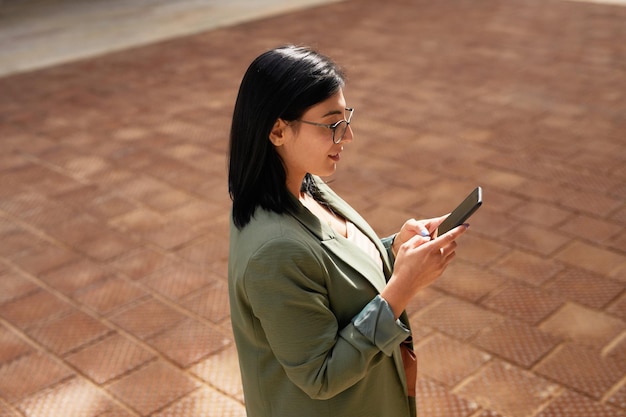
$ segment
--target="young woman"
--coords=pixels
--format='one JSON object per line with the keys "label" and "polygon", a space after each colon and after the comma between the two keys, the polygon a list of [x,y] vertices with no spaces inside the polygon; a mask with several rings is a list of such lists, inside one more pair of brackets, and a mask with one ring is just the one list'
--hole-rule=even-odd
{"label": "young woman", "polygon": [[333,174],[345,148],[353,139],[351,121],[355,110],[349,107],[343,94],[344,75],[330,59],[308,48],[287,46],[263,53],[251,63],[242,81],[235,106],[231,130],[229,164],[229,190],[233,202],[229,265],[229,286],[232,324],[239,357],[247,412],[249,417],[356,417],[415,416],[415,392],[416,366],[411,344],[409,322],[404,310],[413,296],[440,276],[455,254],[456,240],[467,228],[462,226],[431,240],[444,217],[419,221],[409,219],[397,234],[380,240],[364,219],[319,178]]}

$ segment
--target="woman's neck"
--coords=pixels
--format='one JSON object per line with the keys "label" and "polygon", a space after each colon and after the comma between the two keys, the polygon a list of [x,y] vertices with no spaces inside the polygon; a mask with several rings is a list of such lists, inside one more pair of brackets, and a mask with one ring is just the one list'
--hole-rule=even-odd
{"label": "woman's neck", "polygon": [[289,192],[291,192],[295,197],[299,199],[302,197],[303,193],[301,192],[303,180],[304,180],[304,175],[300,177],[299,176],[296,180],[292,179],[290,181],[289,177],[286,182],[286,186]]}

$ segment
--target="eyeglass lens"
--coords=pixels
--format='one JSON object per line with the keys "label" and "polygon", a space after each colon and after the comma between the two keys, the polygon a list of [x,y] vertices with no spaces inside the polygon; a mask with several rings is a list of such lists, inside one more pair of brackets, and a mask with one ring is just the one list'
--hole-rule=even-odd
{"label": "eyeglass lens", "polygon": [[335,128],[333,132],[333,142],[337,144],[342,140],[347,130],[348,124],[345,120],[341,120]]}

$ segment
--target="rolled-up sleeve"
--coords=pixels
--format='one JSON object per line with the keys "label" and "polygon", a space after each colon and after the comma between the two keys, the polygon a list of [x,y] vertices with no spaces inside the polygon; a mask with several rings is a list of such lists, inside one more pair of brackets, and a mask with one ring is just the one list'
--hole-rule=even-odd
{"label": "rolled-up sleeve", "polygon": [[378,295],[370,302],[363,309],[352,321],[356,329],[375,345],[387,356],[391,356],[394,349],[410,335],[410,330],[399,320],[395,319],[392,309],[384,298]]}
{"label": "rolled-up sleeve", "polygon": [[390,261],[392,271],[395,263],[395,254],[393,253],[393,249],[392,249],[394,241],[397,235],[398,234],[395,234],[381,239],[381,241],[387,252],[388,257]]}

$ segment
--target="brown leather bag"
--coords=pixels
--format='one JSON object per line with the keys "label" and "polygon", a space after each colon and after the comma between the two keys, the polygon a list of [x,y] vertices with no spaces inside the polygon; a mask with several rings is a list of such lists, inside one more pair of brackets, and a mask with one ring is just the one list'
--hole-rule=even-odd
{"label": "brown leather bag", "polygon": [[407,384],[408,391],[408,395],[412,397],[416,397],[417,364],[417,357],[413,349],[412,340],[411,336],[402,343],[400,347],[403,361]]}

